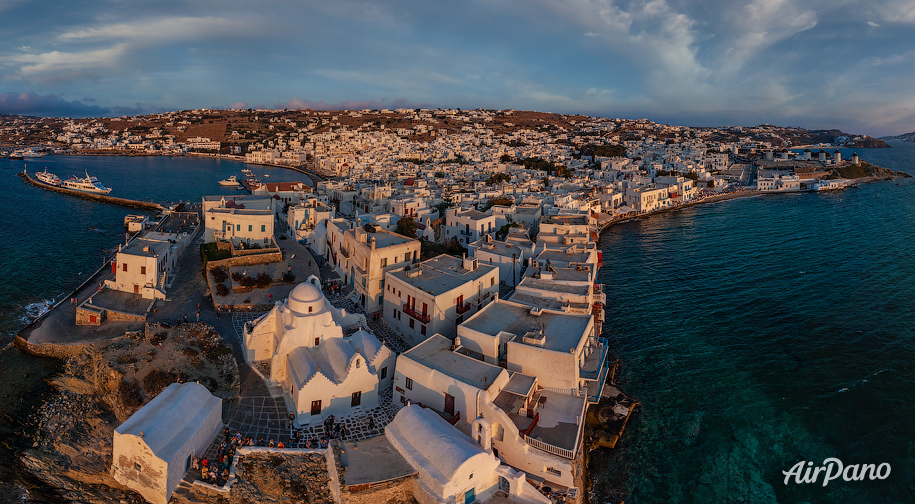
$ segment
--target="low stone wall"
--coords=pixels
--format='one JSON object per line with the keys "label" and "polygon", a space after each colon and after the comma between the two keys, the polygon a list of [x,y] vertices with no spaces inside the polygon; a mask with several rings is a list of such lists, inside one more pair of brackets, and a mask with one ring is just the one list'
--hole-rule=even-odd
{"label": "low stone wall", "polygon": [[276,252],[264,253],[253,255],[237,257],[233,257],[225,259],[207,262],[207,270],[209,271],[217,267],[228,268],[232,266],[249,266],[261,264],[266,264],[274,262],[279,262],[283,260],[282,251],[278,250]]}
{"label": "low stone wall", "polygon": [[146,314],[135,314],[120,312],[109,310],[105,310],[106,314],[107,320],[128,321],[146,321]]}
{"label": "low stone wall", "polygon": [[35,344],[31,343],[18,335],[14,341],[15,346],[21,350],[33,355],[64,360],[84,352],[91,346],[87,344],[73,344],[73,345],[49,343]]}
{"label": "low stone wall", "polygon": [[273,246],[256,249],[257,248],[245,249],[237,249],[233,247],[231,249],[233,257],[239,257],[280,252],[279,247]]}
{"label": "low stone wall", "polygon": [[342,493],[341,500],[343,504],[404,503],[413,502],[413,475],[399,479],[374,485],[356,485],[346,487]]}

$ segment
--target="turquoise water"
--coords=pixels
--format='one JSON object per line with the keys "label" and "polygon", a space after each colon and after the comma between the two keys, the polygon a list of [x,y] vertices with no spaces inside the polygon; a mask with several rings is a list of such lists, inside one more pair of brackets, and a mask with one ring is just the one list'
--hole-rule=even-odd
{"label": "turquoise water", "polygon": [[[759,196],[704,205],[610,228],[600,238],[606,267],[599,273],[608,290],[608,315],[605,332],[622,363],[621,388],[643,403],[617,450],[594,452],[591,456],[599,471],[628,492],[627,502],[818,502],[912,502],[915,498],[915,309],[915,265],[912,242],[915,231],[915,179],[900,179],[832,193]],[[844,464],[889,463],[893,471],[886,480],[844,482],[841,478],[828,485],[785,483],[783,473],[800,461],[812,461],[818,467],[826,457],[839,458]],[[863,160],[915,174],[915,144],[894,143],[894,149],[858,151]],[[595,488],[597,495],[608,495],[611,487],[602,481]]]}

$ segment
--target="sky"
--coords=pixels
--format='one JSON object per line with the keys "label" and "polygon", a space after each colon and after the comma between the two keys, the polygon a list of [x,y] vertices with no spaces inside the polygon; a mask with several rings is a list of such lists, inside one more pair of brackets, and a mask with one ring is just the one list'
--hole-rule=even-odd
{"label": "sky", "polygon": [[626,118],[646,118],[667,124],[702,126],[771,124],[811,128],[839,128],[848,133],[878,136],[915,132],[915,0],[469,0],[450,2],[429,0],[315,1],[131,0],[53,1],[0,0],[0,113],[74,117],[130,115],[198,108],[460,108],[513,109]]}

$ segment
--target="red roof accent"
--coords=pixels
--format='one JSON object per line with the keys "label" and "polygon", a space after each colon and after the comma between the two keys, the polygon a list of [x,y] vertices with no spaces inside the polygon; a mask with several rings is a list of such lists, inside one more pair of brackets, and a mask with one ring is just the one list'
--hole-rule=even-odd
{"label": "red roof accent", "polygon": [[407,178],[404,183],[404,186],[410,186],[414,185],[415,181],[414,178]]}
{"label": "red roof accent", "polygon": [[234,200],[230,200],[225,203],[225,208],[244,209],[245,209],[245,205],[243,204],[236,203]]}

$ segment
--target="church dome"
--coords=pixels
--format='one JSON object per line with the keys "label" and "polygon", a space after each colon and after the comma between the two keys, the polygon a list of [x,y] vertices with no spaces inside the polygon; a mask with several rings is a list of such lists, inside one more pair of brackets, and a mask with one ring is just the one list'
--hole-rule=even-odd
{"label": "church dome", "polygon": [[320,311],[323,306],[324,295],[319,288],[310,281],[306,281],[296,286],[290,293],[287,303],[288,307],[293,311],[300,314],[316,313]]}

